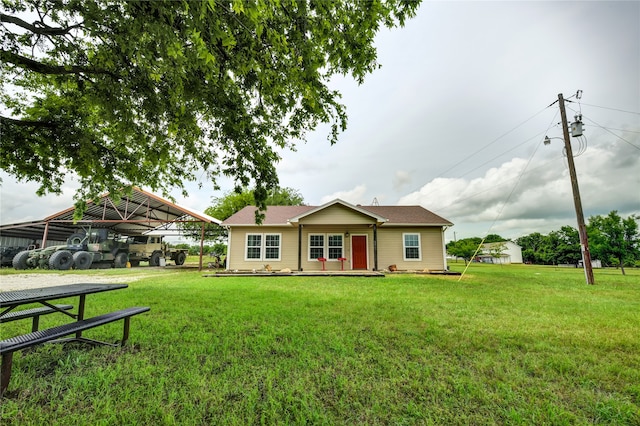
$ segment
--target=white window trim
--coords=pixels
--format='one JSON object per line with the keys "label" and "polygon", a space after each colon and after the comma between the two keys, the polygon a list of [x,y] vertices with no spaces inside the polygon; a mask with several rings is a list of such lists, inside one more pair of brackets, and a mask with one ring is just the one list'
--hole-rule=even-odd
{"label": "white window trim", "polygon": [[[281,233],[264,233],[263,236],[263,256],[262,256],[264,261],[271,261],[275,262],[281,260],[282,252],[282,237]],[[278,251],[278,254],[277,258],[266,258],[266,247],[272,248],[277,247]],[[267,236],[278,236],[278,246],[266,246]]]}
{"label": "white window trim", "polygon": [[[323,236],[323,257],[329,262],[339,262],[338,258],[332,259],[329,258],[329,237],[334,236],[340,236],[342,241],[342,246],[340,246],[342,253],[341,257],[345,257],[345,239],[344,234],[333,232],[335,233],[309,233],[307,240],[307,253],[308,261],[316,261],[318,257],[311,257],[311,236]],[[315,248],[320,248],[320,246],[312,246]],[[335,248],[338,246],[331,246],[331,248]]]}
{"label": "white window trim", "polygon": [[[323,253],[323,257],[326,258],[327,253],[326,246],[327,248],[327,243],[326,234],[320,233],[310,233],[308,234],[307,243],[307,253],[308,261],[315,261],[319,258],[315,257],[311,258],[311,251],[312,247],[311,244],[311,240],[312,236],[323,236],[323,247],[322,245]],[[313,246],[313,248],[320,248],[320,246]]]}
{"label": "white window trim", "polygon": [[[403,256],[403,260],[409,262],[413,261],[417,262],[422,260],[421,233],[413,232],[402,233]],[[407,258],[406,255],[407,251],[406,250],[408,247],[406,243],[406,235],[418,235],[418,243],[417,247],[418,249],[418,258]],[[410,247],[413,248],[416,246],[409,246]]]}
{"label": "white window trim", "polygon": [[[282,252],[282,233],[261,233],[249,232],[245,234],[244,241],[244,260],[248,262],[256,261],[257,262],[261,262],[270,261],[275,262],[281,260]],[[248,237],[252,235],[257,235],[261,236],[260,254],[259,258],[249,258],[247,255],[249,246],[247,245],[248,241]],[[278,251],[278,257],[266,259],[266,236],[277,235],[279,240]],[[276,246],[268,246],[272,248]],[[251,247],[257,247],[256,245]]]}
{"label": "white window trim", "polygon": [[[343,234],[339,233],[330,233],[326,235],[325,239],[326,243],[326,251],[327,259],[328,261],[337,262],[340,257],[345,257],[345,238]],[[337,248],[339,247],[341,250],[341,256],[332,259],[328,257],[330,248]],[[340,236],[341,238],[341,246],[331,246],[329,244],[329,238],[333,236]]]}

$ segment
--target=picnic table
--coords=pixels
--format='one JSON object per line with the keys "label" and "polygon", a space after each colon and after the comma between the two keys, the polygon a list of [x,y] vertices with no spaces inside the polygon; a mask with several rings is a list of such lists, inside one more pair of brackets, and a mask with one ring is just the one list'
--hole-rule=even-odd
{"label": "picnic table", "polygon": [[[120,344],[124,344],[128,338],[130,320],[131,316],[150,311],[150,307],[133,307],[85,319],[86,295],[128,288],[128,284],[97,284],[87,283],[0,292],[0,323],[29,318],[33,318],[32,333],[11,337],[0,341],[0,353],[2,357],[2,364],[0,374],[0,396],[4,393],[8,386],[11,375],[13,352],[47,342],[60,342],[77,341],[93,344],[115,345],[109,343],[86,338],[82,336],[82,331],[122,319],[124,323],[123,335]],[[60,313],[75,320],[69,323],[43,330],[38,330],[39,324],[37,320],[40,315]],[[73,297],[78,297],[77,312],[73,314],[71,305],[55,305],[50,302]],[[16,310],[17,307],[37,303],[44,306],[23,310]],[[74,334],[76,336],[65,340],[60,338]]]}

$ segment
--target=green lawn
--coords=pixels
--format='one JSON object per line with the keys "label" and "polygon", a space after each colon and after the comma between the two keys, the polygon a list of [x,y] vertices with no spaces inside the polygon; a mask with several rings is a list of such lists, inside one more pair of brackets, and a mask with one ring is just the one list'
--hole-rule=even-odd
{"label": "green lawn", "polygon": [[[204,278],[196,271],[157,273],[130,284],[130,289],[88,296],[87,316],[127,306],[148,305],[151,312],[132,318],[129,346],[118,348],[49,345],[14,356],[13,378],[1,408],[0,425],[177,424],[181,425],[244,424],[640,424],[640,271],[595,270],[597,286],[586,286],[582,270],[531,266],[472,265],[460,282],[457,276],[395,275],[382,278],[330,277],[242,277]],[[91,337],[115,340],[121,333],[121,324],[114,324],[85,333]],[[28,332],[30,321],[2,325],[2,336]],[[125,271],[97,271],[101,274],[149,274],[143,268]],[[41,328],[65,319],[52,315],[41,318]],[[452,264],[452,269],[462,271],[464,264]]]}

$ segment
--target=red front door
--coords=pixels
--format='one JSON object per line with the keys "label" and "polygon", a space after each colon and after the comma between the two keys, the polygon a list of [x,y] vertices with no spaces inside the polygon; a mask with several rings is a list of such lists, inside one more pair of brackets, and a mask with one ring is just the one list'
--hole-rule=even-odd
{"label": "red front door", "polygon": [[352,269],[367,269],[367,237],[363,235],[364,236],[352,236],[351,242],[352,246]]}

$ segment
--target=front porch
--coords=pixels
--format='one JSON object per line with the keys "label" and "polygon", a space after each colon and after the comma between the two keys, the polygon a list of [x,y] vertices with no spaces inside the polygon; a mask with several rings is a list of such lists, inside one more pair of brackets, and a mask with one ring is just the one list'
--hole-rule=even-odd
{"label": "front porch", "polygon": [[205,277],[246,277],[250,276],[269,277],[296,276],[303,276],[307,277],[311,276],[316,277],[385,277],[384,273],[378,271],[360,270],[330,271],[313,270],[311,271],[293,271],[289,272],[271,271],[250,271],[223,271],[202,275]]}

